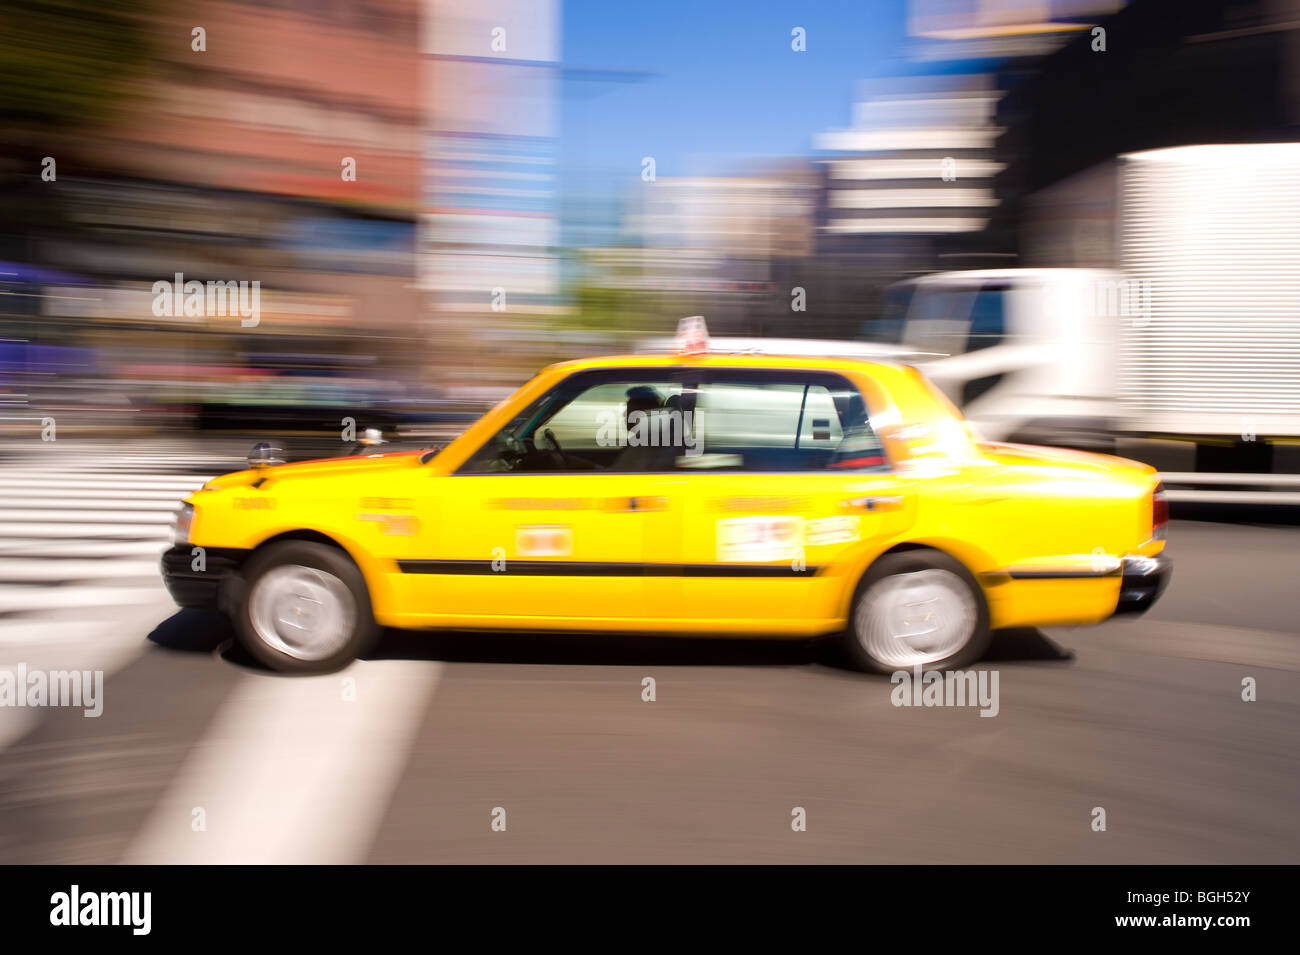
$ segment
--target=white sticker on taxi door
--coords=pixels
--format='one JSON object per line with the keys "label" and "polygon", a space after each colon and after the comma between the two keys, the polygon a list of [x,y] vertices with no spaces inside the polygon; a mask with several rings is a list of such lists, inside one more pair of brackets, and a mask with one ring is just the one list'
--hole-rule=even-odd
{"label": "white sticker on taxi door", "polygon": [[803,544],[803,520],[793,516],[748,516],[717,520],[717,561],[724,563],[784,561],[800,557]]}
{"label": "white sticker on taxi door", "polygon": [[808,546],[813,546],[857,542],[860,536],[858,516],[837,516],[810,520],[805,524],[805,541]]}
{"label": "white sticker on taxi door", "polygon": [[520,558],[539,557],[564,557],[571,556],[573,549],[572,529],[568,526],[559,525],[518,526],[516,533],[516,553]]}

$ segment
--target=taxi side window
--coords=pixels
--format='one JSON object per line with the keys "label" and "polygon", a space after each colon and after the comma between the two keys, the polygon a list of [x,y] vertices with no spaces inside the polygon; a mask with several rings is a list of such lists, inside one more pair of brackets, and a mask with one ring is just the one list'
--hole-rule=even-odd
{"label": "taxi side window", "polygon": [[1001,344],[1005,337],[1005,312],[1008,287],[1002,285],[986,284],[975,296],[971,312],[971,323],[966,348],[968,352]]}
{"label": "taxi side window", "polygon": [[690,415],[682,415],[682,381],[648,379],[624,373],[611,376],[608,372],[577,374],[528,406],[482,447],[457,472],[465,474],[608,471],[637,472],[673,470],[675,458],[688,450],[691,444]]}
{"label": "taxi side window", "polygon": [[697,460],[680,461],[678,467],[779,472],[833,470],[887,470],[887,462],[881,443],[870,427],[867,408],[861,394],[848,382],[833,374],[810,378],[782,376],[782,380],[763,380],[762,376],[732,379],[720,378],[703,383],[695,402],[696,441],[699,448]]}

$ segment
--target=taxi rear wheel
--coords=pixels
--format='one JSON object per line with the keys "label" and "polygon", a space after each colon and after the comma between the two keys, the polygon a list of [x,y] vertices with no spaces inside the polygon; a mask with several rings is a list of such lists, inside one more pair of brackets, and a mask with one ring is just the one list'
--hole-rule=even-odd
{"label": "taxi rear wheel", "polygon": [[246,583],[243,600],[233,617],[242,645],[260,662],[273,669],[285,672],[327,672],[343,667],[372,648],[380,633],[372,616],[368,590],[360,570],[342,550],[321,543],[305,541],[285,541],[254,553],[243,572]]}
{"label": "taxi rear wheel", "polygon": [[918,550],[884,555],[868,571],[859,585],[843,644],[851,662],[860,669],[887,673],[919,666],[923,669],[944,669],[965,666],[983,657],[991,638],[987,606],[976,580],[958,561],[938,551]]}

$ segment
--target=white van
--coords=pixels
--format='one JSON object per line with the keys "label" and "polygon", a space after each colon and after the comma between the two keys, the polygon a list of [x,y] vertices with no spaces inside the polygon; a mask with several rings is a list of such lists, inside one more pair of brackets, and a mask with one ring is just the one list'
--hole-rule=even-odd
{"label": "white van", "polygon": [[1117,343],[1121,316],[1145,307],[1140,295],[1116,272],[1079,269],[1005,269],[946,272],[898,283],[886,291],[885,321],[901,320],[903,345],[911,352],[942,355],[918,362],[927,375],[958,405],[981,435],[990,440],[1053,444],[1097,450],[1110,450],[1117,427]]}

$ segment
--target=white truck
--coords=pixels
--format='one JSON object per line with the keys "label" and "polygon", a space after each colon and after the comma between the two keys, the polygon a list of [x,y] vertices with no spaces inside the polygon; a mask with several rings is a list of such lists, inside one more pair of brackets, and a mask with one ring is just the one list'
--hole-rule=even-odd
{"label": "white truck", "polygon": [[1174,500],[1300,502],[1300,478],[1277,473],[1282,450],[1300,440],[1300,143],[1178,147],[1126,155],[1040,194],[1025,245],[1047,262],[1095,266],[972,270],[931,275],[892,286],[887,294],[885,319],[902,317],[904,346],[946,356],[921,363],[927,374],[955,400],[985,437],[1111,450],[1120,444],[1177,442],[1178,452],[1163,455],[1178,469],[1168,476]]}

